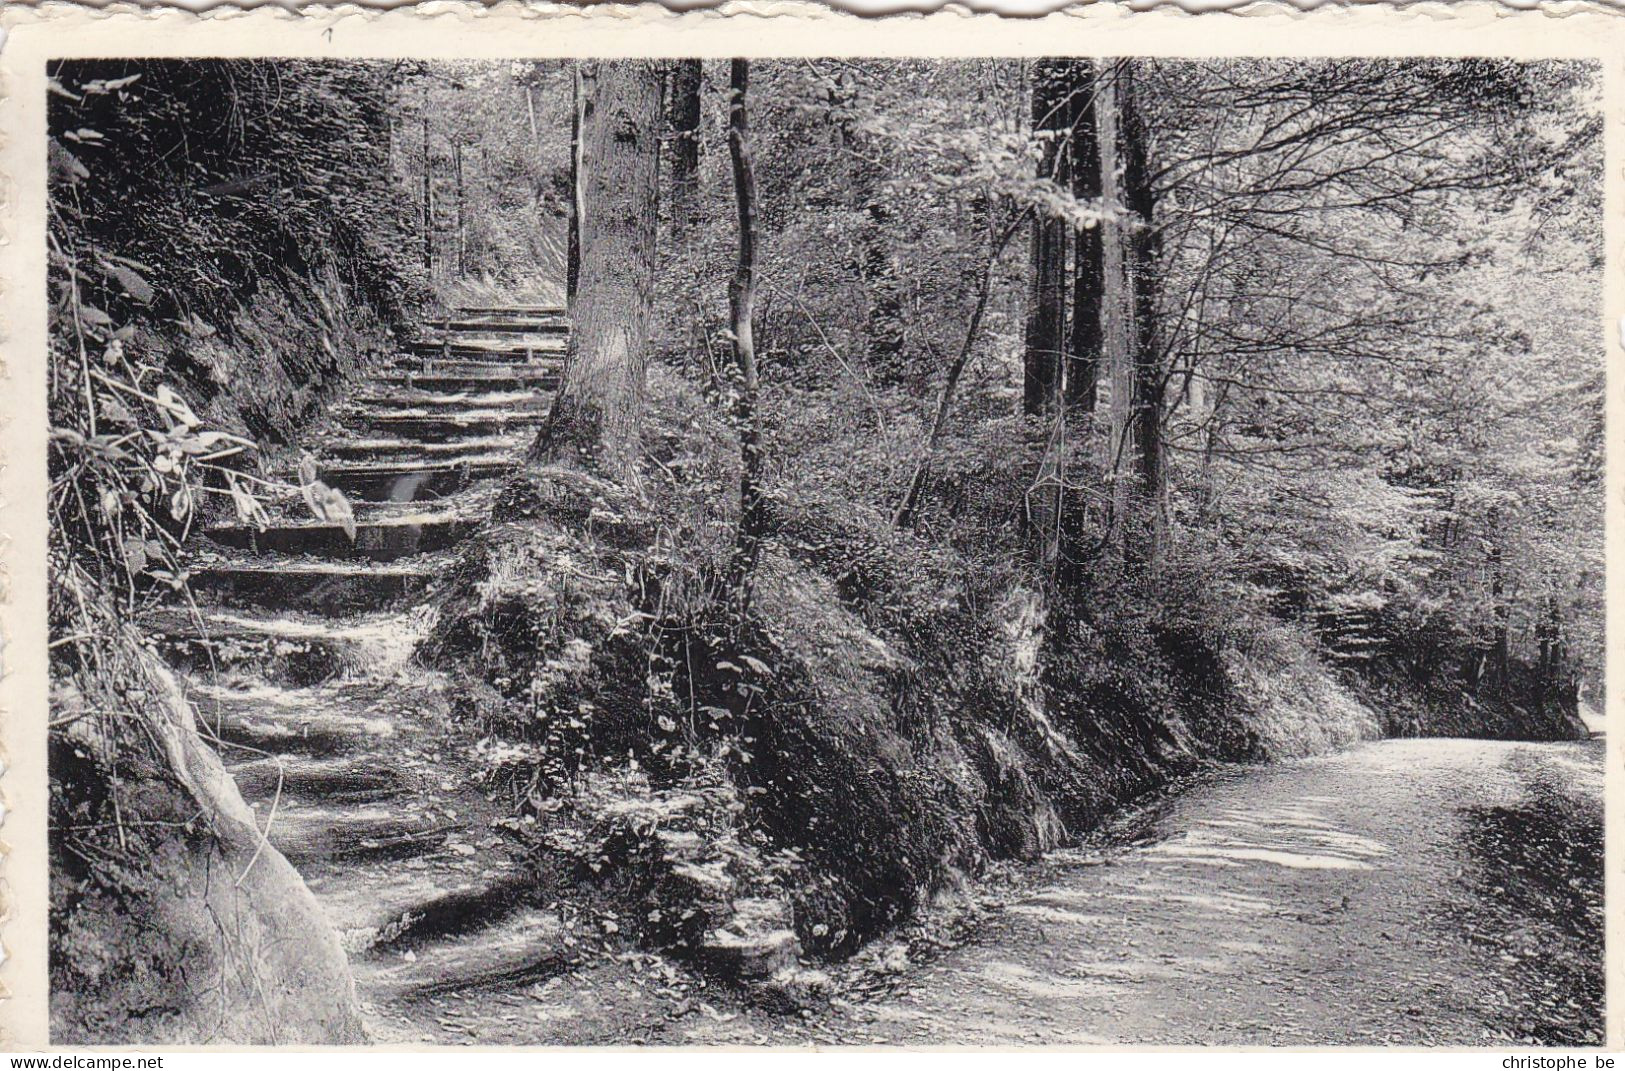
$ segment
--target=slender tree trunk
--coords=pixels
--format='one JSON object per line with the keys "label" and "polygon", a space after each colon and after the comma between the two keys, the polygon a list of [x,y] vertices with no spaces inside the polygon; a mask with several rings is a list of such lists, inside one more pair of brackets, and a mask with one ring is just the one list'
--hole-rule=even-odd
{"label": "slender tree trunk", "polygon": [[701,96],[703,77],[702,61],[697,58],[676,61],[672,69],[669,120],[671,147],[672,230],[674,235],[681,235],[694,223],[697,204],[702,113]]}
{"label": "slender tree trunk", "polygon": [[425,81],[422,95],[421,114],[422,149],[421,158],[423,215],[422,220],[423,248],[423,262],[426,273],[433,277],[433,211],[429,121],[429,100],[428,85]]}
{"label": "slender tree trunk", "polygon": [[860,161],[859,168],[867,174],[860,187],[864,192],[863,210],[867,219],[863,240],[863,275],[867,285],[868,307],[866,326],[870,364],[877,378],[884,382],[900,382],[904,375],[905,334],[903,320],[903,289],[890,250],[887,231],[893,219],[892,208],[879,188],[878,177],[868,163]]}
{"label": "slender tree trunk", "polygon": [[[864,214],[865,222],[859,229],[854,269],[861,281],[865,307],[865,354],[872,373],[880,381],[895,382],[902,378],[905,335],[902,319],[903,309],[902,287],[893,262],[887,231],[894,215],[881,187],[883,176],[879,165],[866,157],[864,139],[849,118],[839,120],[840,142],[849,155],[851,166],[847,185],[853,207]],[[845,74],[831,95],[830,103],[836,107],[853,102],[858,92]]]}
{"label": "slender tree trunk", "polygon": [[736,415],[741,453],[740,496],[741,512],[731,579],[735,625],[742,625],[748,612],[763,535],[762,482],[763,462],[757,401],[758,379],[752,322],[756,292],[756,200],[754,172],[750,149],[747,104],[749,61],[735,58],[730,64],[729,141],[739,237],[738,258],[729,292],[734,356],[740,380]]}
{"label": "slender tree trunk", "polygon": [[454,158],[456,189],[457,247],[457,262],[459,276],[467,276],[467,249],[465,189],[462,146],[459,141],[454,147]]}
{"label": "slender tree trunk", "polygon": [[[535,102],[535,86],[527,82],[524,88],[524,92],[531,139],[531,151],[539,154],[542,148]],[[543,196],[543,187],[539,181],[532,181],[533,206],[541,208]],[[530,76],[535,77],[537,68],[533,65]]]}
{"label": "slender tree trunk", "polygon": [[1225,424],[1225,415],[1230,387],[1227,383],[1222,385],[1203,403],[1201,422],[1204,428],[1198,504],[1198,522],[1205,525],[1213,523],[1219,495],[1216,462],[1216,458]]}
{"label": "slender tree trunk", "polygon": [[1095,101],[1102,197],[1114,215],[1099,225],[1102,239],[1101,350],[1107,393],[1107,435],[1103,444],[1102,469],[1109,474],[1111,489],[1110,542],[1121,551],[1125,524],[1131,510],[1131,489],[1125,475],[1132,457],[1132,302],[1127,264],[1130,225],[1120,214],[1124,201],[1119,150],[1118,96],[1115,74],[1109,65],[1097,74]]}
{"label": "slender tree trunk", "polygon": [[531,451],[532,460],[585,465],[626,483],[636,483],[654,274],[662,80],[658,66],[646,61],[607,61],[584,65],[577,198],[581,205],[579,278],[571,308],[573,330],[561,384],[548,419]]}
{"label": "slender tree trunk", "polygon": [[1491,577],[1492,640],[1489,655],[1492,680],[1498,683],[1505,683],[1509,677],[1510,655],[1510,608],[1506,595],[1506,572],[1501,544],[1502,536],[1499,510],[1492,510],[1489,517],[1490,541],[1488,560]]}
{"label": "slender tree trunk", "polygon": [[1537,672],[1543,688],[1548,690],[1554,680],[1558,652],[1557,631],[1558,618],[1555,599],[1549,596],[1546,600],[1542,615],[1535,627],[1538,649]]}
{"label": "slender tree trunk", "polygon": [[[1064,349],[1066,290],[1065,284],[1068,223],[1043,214],[1035,214],[1032,227],[1031,264],[1032,276],[1025,331],[1023,410],[1031,416],[1050,413],[1059,397],[1061,360]],[[1034,67],[1031,102],[1032,132],[1043,139],[1037,177],[1066,184],[1069,170],[1065,138],[1070,131],[1068,61],[1039,60]]]}
{"label": "slender tree trunk", "polygon": [[943,434],[960,379],[972,356],[991,293],[993,280],[1000,257],[1025,218],[1024,214],[1010,224],[992,243],[980,280],[976,301],[959,350],[946,375],[943,388],[927,439],[893,521],[895,528],[908,528],[913,525],[929,474],[929,469]]}
{"label": "slender tree trunk", "polygon": [[568,220],[566,271],[566,290],[567,304],[573,307],[579,284],[581,256],[581,235],[583,203],[581,165],[582,153],[582,131],[584,112],[588,105],[584,91],[582,66],[580,60],[573,66],[570,149],[570,183],[571,197]]}

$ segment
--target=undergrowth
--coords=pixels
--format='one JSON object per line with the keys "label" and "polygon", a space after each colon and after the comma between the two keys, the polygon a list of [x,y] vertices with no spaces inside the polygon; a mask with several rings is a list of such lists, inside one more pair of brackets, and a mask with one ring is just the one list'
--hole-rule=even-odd
{"label": "undergrowth", "polygon": [[[1231,592],[1208,590],[1205,575],[1169,572],[1156,583],[1102,582],[1058,596],[1039,570],[937,516],[920,531],[896,531],[883,504],[782,479],[767,502],[767,537],[750,614],[742,628],[730,620],[724,581],[733,534],[733,463],[715,406],[674,371],[651,369],[648,470],[637,492],[571,469],[539,468],[512,479],[499,498],[491,525],[467,546],[437,590],[438,623],[419,656],[452,674],[454,707],[483,742],[490,782],[516,804],[515,832],[545,857],[604,823],[608,773],[634,771],[655,795],[724,792],[729,834],[773,866],[731,864],[744,881],[786,900],[803,950],[836,959],[913,915],[933,894],[998,859],[1027,858],[1080,837],[1122,804],[1206,764],[1300,752],[1375,734],[1371,717],[1318,671],[1307,634],[1239,613]],[[1290,662],[1298,674],[1276,674],[1276,697],[1249,697],[1250,682]],[[639,869],[626,845],[591,857],[602,867]],[[1283,722],[1276,707],[1295,703],[1294,722]]]}
{"label": "undergrowth", "polygon": [[[208,807],[154,735],[193,733],[180,696],[139,625],[144,611],[162,602],[190,606],[184,546],[199,523],[219,515],[262,527],[281,506],[320,498],[327,517],[348,515],[347,503],[307,472],[291,480],[276,452],[348,376],[392,349],[392,331],[420,295],[421,283],[396,257],[400,222],[381,162],[387,142],[386,83],[377,67],[293,65],[215,60],[95,61],[56,62],[49,71],[49,555],[52,712],[49,736],[53,1012],[59,1037],[153,1036],[208,1040],[211,1030],[276,1031],[276,1022],[232,1025],[198,988],[214,976],[223,990],[267,967],[222,934],[213,941],[199,921],[225,904],[196,871],[224,857]],[[276,892],[285,875],[263,867],[236,907]]]}

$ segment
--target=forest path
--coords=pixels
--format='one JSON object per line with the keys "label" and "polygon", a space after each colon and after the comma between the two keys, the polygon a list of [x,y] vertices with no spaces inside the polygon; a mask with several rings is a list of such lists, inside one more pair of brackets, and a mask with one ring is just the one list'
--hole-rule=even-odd
{"label": "forest path", "polygon": [[901,971],[884,995],[844,1005],[813,1037],[890,1044],[1486,1044],[1516,1039],[1566,1044],[1601,1041],[1601,813],[1604,743],[1536,744],[1427,739],[1384,741],[1344,753],[1227,773],[1169,801],[1126,846],[1099,855],[1062,857],[1044,883],[998,913],[965,944],[933,962]]}
{"label": "forest path", "polygon": [[509,470],[535,433],[557,381],[568,328],[559,309],[463,309],[352,386],[308,442],[321,482],[344,493],[354,511],[355,528],[292,510],[263,529],[235,522],[210,526],[189,562],[200,612],[165,611],[154,620],[170,661],[185,674],[199,717],[274,845],[297,866],[344,943],[373,1040],[416,1039],[432,1019],[436,994],[506,985],[557,970],[567,928],[536,901],[534,882],[490,823],[511,813],[510,801],[489,799],[480,777],[486,765],[451,728],[444,679],[412,662],[415,646],[433,620],[425,588],[449,566],[457,546],[488,512],[496,474]]}
{"label": "forest path", "polygon": [[1231,769],[1124,820],[1109,836],[1110,848],[1056,853],[954,948],[910,954],[902,941],[877,950],[861,982],[821,1014],[799,1021],[754,1013],[683,1023],[677,1040],[695,1044],[1022,1045],[1377,1045],[1594,1044],[1602,1041],[1602,808],[1604,741],[1538,744],[1432,739],[1383,741],[1346,752],[1275,765]]}

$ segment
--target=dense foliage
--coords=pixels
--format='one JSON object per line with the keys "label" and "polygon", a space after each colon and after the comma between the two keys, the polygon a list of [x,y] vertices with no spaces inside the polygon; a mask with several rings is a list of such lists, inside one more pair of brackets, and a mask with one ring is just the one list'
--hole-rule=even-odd
{"label": "dense foliage", "polygon": [[570,70],[563,65],[515,62],[511,64],[471,63],[419,65],[401,70],[392,117],[391,169],[413,217],[413,238],[398,251],[425,269],[441,293],[451,296],[486,294],[492,301],[528,295],[537,300],[560,300],[565,266],[565,224],[570,198],[569,139],[572,92]]}
{"label": "dense foliage", "polygon": [[[818,59],[751,63],[749,110],[756,199],[744,213],[727,140],[731,70],[718,61],[676,63],[670,78],[652,348],[640,473],[529,472],[506,491],[490,544],[472,549],[450,582],[427,658],[458,673],[463,710],[503,739],[501,778],[516,778],[538,830],[595,807],[594,771],[632,768],[658,791],[731,784],[746,833],[792,855],[786,885],[804,947],[839,954],[906,915],[946,874],[1049,846],[1090,827],[1114,806],[1206,761],[1263,758],[1337,746],[1381,733],[1559,737],[1573,734],[1578,683],[1600,683],[1602,359],[1597,71],[1582,65],[1464,61],[931,63]],[[1090,400],[1032,404],[1032,334],[1040,229],[1059,222],[1069,292],[1085,234],[1131,235],[1140,368],[1114,380],[1099,349],[1100,383]],[[729,297],[745,218],[755,225],[755,351],[768,507],[751,621],[733,621],[729,548],[743,525],[737,456],[742,392]],[[1041,76],[1091,100],[1110,82],[1124,110],[1134,86],[1131,199],[1089,190],[1052,165],[1085,154],[1080,128],[1035,126],[1032,102]],[[1124,553],[1122,409],[1129,390],[1148,403],[1162,456],[1151,498],[1161,535],[1151,556]]]}
{"label": "dense foliage", "polygon": [[[347,376],[394,349],[393,333],[424,298],[422,277],[400,253],[406,234],[387,167],[394,82],[386,66],[213,60],[105,61],[56,63],[49,80],[50,514],[52,965],[58,1020],[93,1037],[102,1024],[142,1020],[159,1036],[185,1018],[186,995],[216,977],[226,1004],[230,963],[242,962],[221,929],[230,886],[185,883],[233,852],[219,803],[177,757],[199,744],[184,696],[138,623],[153,602],[187,600],[187,545],[204,521],[221,514],[259,525],[320,489],[312,474],[296,485],[265,457],[285,449]],[[290,901],[286,873],[261,868],[240,894]],[[262,1019],[252,1030],[276,1032],[277,1009],[256,999]],[[348,512],[341,496],[325,489],[326,515]]]}
{"label": "dense foliage", "polygon": [[[1520,662],[1600,681],[1602,342],[1593,315],[1601,289],[1599,123],[1594,69],[1572,64],[1331,62],[1136,64],[1148,129],[1158,251],[1154,277],[1171,545],[1163,583],[1208,587],[1228,612],[1199,626],[1219,636],[1227,621],[1287,618],[1318,630],[1329,655],[1364,659],[1376,652],[1450,662],[1471,682]],[[1105,208],[1034,176],[1050,135],[1031,131],[1021,91],[1034,66],[1005,61],[952,64],[814,61],[757,65],[763,280],[758,332],[778,486],[884,516],[895,509],[977,299],[977,280],[1003,227],[1023,212],[1088,229]],[[1062,426],[1018,412],[1028,277],[1020,240],[994,256],[990,299],[923,504],[922,528],[978,561],[1001,558],[1030,532],[1033,504],[1060,436],[1062,509],[1078,527],[1072,573],[1093,589],[1115,576],[1089,532],[1107,522],[1112,474],[1101,469],[1106,402]],[[670,279],[709,279],[707,286],[668,287],[669,352],[716,365],[730,236],[719,101],[709,98],[703,171],[709,225],[672,243]]]}
{"label": "dense foliage", "polygon": [[52,373],[51,400],[54,549],[91,574],[93,587],[132,599],[145,579],[179,586],[185,575],[177,552],[198,516],[217,507],[262,522],[267,504],[292,488],[264,479],[253,453],[289,441],[295,428],[313,416],[321,396],[378,349],[421,297],[421,279],[399,252],[407,237],[387,169],[393,81],[383,66],[195,61],[96,61],[58,64],[50,81]]}

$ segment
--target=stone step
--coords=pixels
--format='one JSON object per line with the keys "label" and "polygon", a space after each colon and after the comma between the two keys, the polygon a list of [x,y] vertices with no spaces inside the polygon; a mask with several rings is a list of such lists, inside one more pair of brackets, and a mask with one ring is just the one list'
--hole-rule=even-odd
{"label": "stone step", "polygon": [[530,378],[547,374],[560,375],[564,364],[561,358],[540,356],[533,360],[490,359],[479,357],[456,357],[446,358],[435,355],[398,354],[379,374],[386,376],[404,373],[419,375],[430,374],[488,376],[499,378],[503,376]]}
{"label": "stone step", "polygon": [[567,348],[569,332],[567,327],[559,323],[543,321],[509,322],[492,320],[478,323],[473,322],[448,330],[435,325],[408,337],[409,347],[442,348],[475,347],[515,351],[530,348],[549,353],[563,353]]}
{"label": "stone step", "polygon": [[288,690],[265,684],[237,687],[192,680],[187,689],[198,710],[198,722],[206,737],[218,741],[223,758],[229,761],[258,760],[276,756],[361,756],[376,765],[376,752],[382,743],[398,734],[397,722],[387,712],[358,699],[352,690],[332,685]]}
{"label": "stone step", "polygon": [[457,305],[451,310],[455,315],[468,318],[497,319],[531,319],[555,317],[564,317],[568,311],[566,307],[559,305],[538,304],[500,305]]}
{"label": "stone step", "polygon": [[567,334],[571,328],[569,322],[559,316],[525,316],[521,317],[469,316],[465,315],[454,319],[435,321],[427,326],[437,336],[449,336],[453,338],[470,334],[515,334],[560,335]]}
{"label": "stone step", "polygon": [[395,999],[512,985],[564,972],[575,957],[564,939],[569,931],[556,913],[527,907],[484,929],[398,951],[392,950],[352,958],[351,967],[359,991],[373,999]]}
{"label": "stone step", "polygon": [[433,500],[458,493],[479,480],[497,478],[511,473],[517,463],[513,456],[503,453],[474,455],[432,460],[394,459],[375,461],[334,461],[322,466],[322,479],[356,501],[392,502],[405,503]]}
{"label": "stone step", "polygon": [[251,561],[205,560],[192,565],[190,587],[195,594],[228,604],[274,610],[293,609],[329,615],[341,615],[384,609],[407,598],[424,594],[436,571],[422,562],[409,564],[306,560],[261,560]]}
{"label": "stone step", "polygon": [[432,366],[444,363],[437,361],[427,362],[414,358],[415,369],[399,366],[401,371],[382,373],[373,376],[371,382],[382,390],[432,392],[440,394],[491,391],[514,391],[551,392],[556,390],[559,380],[559,368],[549,365],[509,364],[505,362],[449,362],[453,364],[471,364],[475,366],[462,371],[421,370],[425,362]]}
{"label": "stone step", "polygon": [[268,839],[295,866],[320,861],[412,858],[435,850],[451,832],[463,829],[461,825],[438,823],[430,817],[405,813],[399,803],[368,807],[318,804],[283,798],[272,815],[269,799],[253,802],[263,829],[269,820]]}
{"label": "stone step", "polygon": [[522,343],[509,338],[493,338],[486,340],[465,339],[456,341],[419,339],[406,344],[405,353],[410,356],[431,358],[521,362],[562,356],[566,348],[561,338],[538,338]]}
{"label": "stone step", "polygon": [[268,681],[297,687],[317,684],[342,674],[355,659],[354,644],[332,629],[310,630],[304,622],[235,614],[203,609],[195,615],[189,610],[162,608],[142,616],[143,629],[158,638],[161,652],[172,666],[192,674],[225,673],[249,667]]}
{"label": "stone step", "polygon": [[432,412],[421,408],[400,410],[357,410],[341,415],[341,422],[344,426],[371,434],[442,442],[453,439],[488,436],[520,428],[539,426],[546,418],[546,409],[526,411],[477,410],[473,409]]}
{"label": "stone step", "polygon": [[314,757],[306,755],[286,754],[228,762],[228,767],[245,799],[285,798],[350,803],[377,802],[398,796],[414,787],[414,781],[398,769],[380,765],[375,756],[349,757]]}
{"label": "stone step", "polygon": [[518,454],[528,446],[533,436],[525,430],[514,434],[454,440],[443,442],[429,442],[393,437],[346,438],[334,440],[324,445],[322,450],[325,460],[338,460],[410,463],[451,460],[456,458]]}
{"label": "stone step", "polygon": [[443,850],[431,857],[420,857],[404,865],[391,861],[364,861],[328,867],[314,866],[305,871],[307,883],[352,953],[377,947],[400,950],[484,927],[536,902],[541,891],[531,871],[502,851],[477,850],[472,852]]}
{"label": "stone step", "polygon": [[389,390],[376,390],[357,394],[342,405],[334,407],[334,413],[370,411],[377,412],[418,409],[433,412],[444,410],[467,409],[482,411],[527,411],[546,408],[551,400],[547,392],[524,389],[506,390],[438,391],[402,387]]}
{"label": "stone step", "polygon": [[456,544],[478,527],[476,519],[444,510],[436,512],[421,511],[395,516],[357,519],[354,538],[339,524],[315,520],[272,524],[263,531],[251,525],[234,524],[211,527],[206,536],[218,545],[262,555],[277,554],[314,555],[328,558],[361,559],[384,562],[445,549]]}
{"label": "stone step", "polygon": [[787,905],[780,901],[771,899],[740,899],[735,901],[733,917],[724,925],[707,933],[700,950],[701,957],[710,966],[734,978],[763,979],[796,968],[800,949],[797,937],[790,927],[790,917]]}
{"label": "stone step", "polygon": [[504,860],[508,865],[488,869],[479,880],[422,897],[402,909],[386,935],[376,942],[377,947],[395,949],[421,947],[434,941],[474,932],[499,922],[513,914],[535,906],[542,892],[535,874],[513,862]]}

